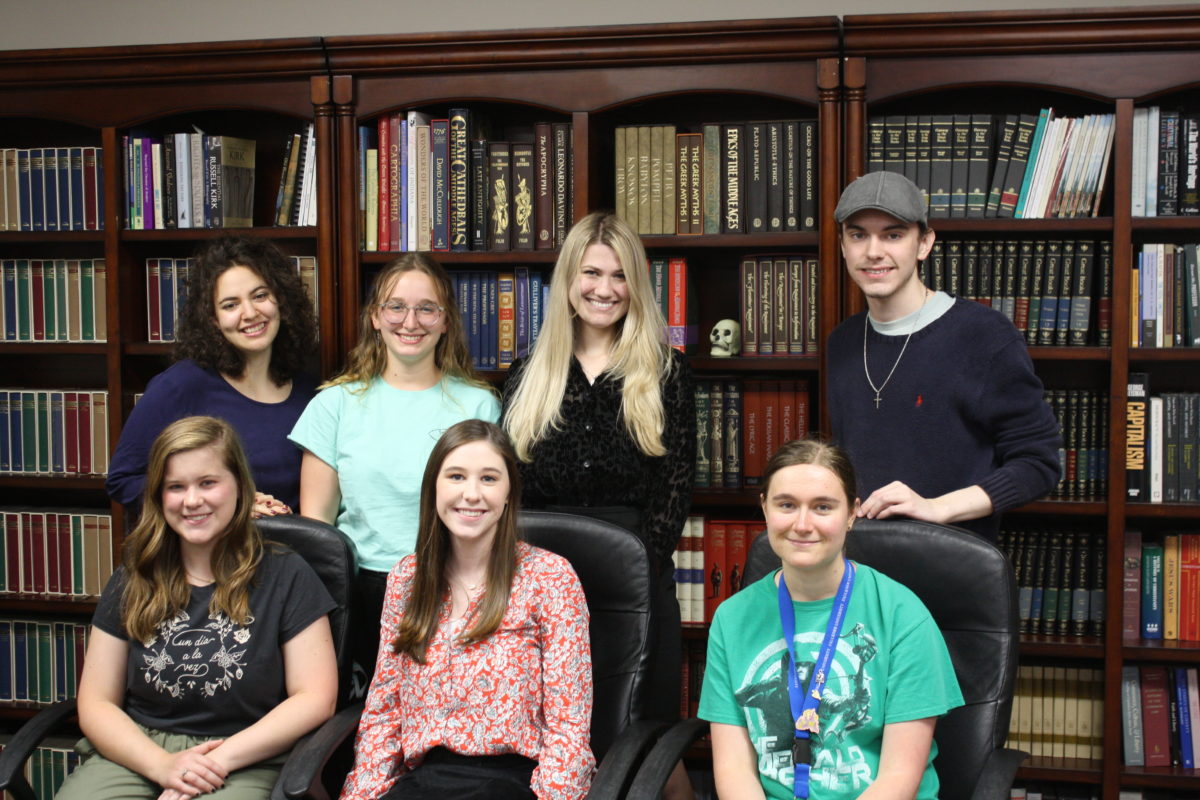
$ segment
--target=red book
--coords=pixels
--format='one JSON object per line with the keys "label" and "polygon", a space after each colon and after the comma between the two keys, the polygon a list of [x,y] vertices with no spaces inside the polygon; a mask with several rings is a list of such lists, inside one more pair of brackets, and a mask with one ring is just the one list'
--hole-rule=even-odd
{"label": "red book", "polygon": [[76,439],[75,440],[79,455],[79,473],[85,475],[92,473],[92,462],[91,445],[92,441],[91,426],[91,397],[89,392],[77,392],[77,416],[78,422]]}
{"label": "red book", "polygon": [[730,522],[727,526],[727,554],[728,576],[726,597],[731,596],[743,588],[748,547],[748,533],[749,523],[741,522]]}
{"label": "red book", "polygon": [[1181,639],[1191,641],[1200,640],[1200,534],[1183,534],[1180,538],[1180,575],[1179,596],[1181,600],[1180,607],[1179,635]]}
{"label": "red book", "polygon": [[60,593],[61,589],[59,580],[60,576],[60,553],[58,515],[54,513],[46,513],[45,518],[46,583],[45,591],[49,594],[56,595]]}
{"label": "red book", "polygon": [[780,382],[779,399],[780,407],[777,417],[780,427],[780,436],[778,442],[779,447],[797,438],[795,424],[796,420],[795,403],[795,382],[790,380]]}
{"label": "red book", "polygon": [[1125,640],[1136,640],[1141,638],[1140,610],[1141,598],[1141,560],[1142,538],[1140,530],[1126,530],[1124,537],[1124,548],[1122,566],[1122,598],[1123,602],[1122,623],[1122,635]]}
{"label": "red book", "polygon": [[779,408],[779,382],[765,381],[762,384],[762,394],[761,407],[763,411],[763,422],[762,426],[763,444],[762,448],[764,469],[766,464],[776,451],[781,443],[779,439],[781,427],[778,420]]}
{"label": "red book", "polygon": [[390,117],[384,114],[377,121],[378,146],[377,155],[377,197],[373,200],[378,203],[377,235],[378,241],[377,246],[379,251],[390,251],[392,247],[390,236],[391,224],[391,201],[390,166],[391,162]]}
{"label": "red book", "polygon": [[147,271],[146,276],[147,322],[148,342],[162,342],[161,327],[161,310],[160,299],[161,295],[160,276],[160,263],[166,259],[149,258],[146,262]]}
{"label": "red book", "polygon": [[4,516],[5,524],[6,572],[6,580],[7,592],[11,594],[19,593],[22,589],[21,584],[22,551],[21,518],[20,512],[5,512]]}
{"label": "red book", "polygon": [[58,578],[59,592],[64,595],[71,595],[73,575],[72,570],[72,540],[69,514],[57,514],[58,544]]}
{"label": "red book", "polygon": [[1168,680],[1165,666],[1144,666],[1140,668],[1141,680],[1142,711],[1146,767],[1167,767],[1171,765],[1168,703]]}
{"label": "red book", "polygon": [[748,487],[756,487],[760,485],[762,472],[765,461],[762,452],[762,410],[761,406],[762,380],[746,380],[743,386],[743,484]]}
{"label": "red book", "polygon": [[686,258],[671,258],[668,262],[668,343],[675,349],[681,352],[688,352],[688,276]]}
{"label": "red book", "polygon": [[32,341],[42,341],[46,340],[44,308],[44,268],[42,260],[30,260],[30,283],[32,315]]}
{"label": "red book", "polygon": [[45,522],[45,514],[35,512],[31,514],[32,532],[28,540],[32,549],[32,557],[30,562],[32,567],[32,580],[31,587],[32,591],[38,594],[46,593],[47,554]]}
{"label": "red book", "polygon": [[402,251],[407,248],[402,240],[402,229],[401,214],[402,208],[401,193],[407,184],[401,170],[401,148],[405,145],[401,133],[401,113],[392,114],[389,120],[389,150],[388,157],[390,174],[388,188],[391,207],[389,217],[389,237],[392,250]]}
{"label": "red book", "polygon": [[64,397],[64,429],[65,473],[70,474],[79,474],[78,419],[78,395],[74,392],[65,392]]}
{"label": "red book", "polygon": [[704,564],[703,581],[704,603],[704,622],[711,622],[716,609],[723,598],[728,578],[727,563],[727,532],[726,523],[722,521],[706,521],[703,548]]}
{"label": "red book", "polygon": [[86,147],[83,151],[83,179],[84,199],[83,206],[85,230],[96,230],[100,228],[99,224],[97,204],[97,161],[100,156],[100,148]]}
{"label": "red book", "polygon": [[810,411],[809,385],[807,380],[798,380],[794,382],[796,386],[795,397],[796,419],[796,438],[804,438],[809,435],[810,427],[810,421],[809,417]]}

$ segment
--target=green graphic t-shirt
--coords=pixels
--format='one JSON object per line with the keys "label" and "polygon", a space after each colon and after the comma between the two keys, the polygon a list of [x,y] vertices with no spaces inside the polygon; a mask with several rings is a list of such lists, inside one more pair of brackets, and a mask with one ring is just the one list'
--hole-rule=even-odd
{"label": "green graphic t-shirt", "polygon": [[[871,568],[858,564],[854,588],[819,710],[820,730],[813,737],[813,765],[810,777],[810,799],[857,798],[876,778],[885,724],[939,716],[964,703],[942,635],[925,607],[910,590]],[[794,723],[791,718],[786,679],[786,661],[774,573],[733,595],[718,608],[711,626],[699,716],[708,721],[745,727],[758,756],[759,775],[768,798],[793,799],[793,772],[791,757]],[[795,648],[802,685],[807,686],[832,607],[832,598],[815,602],[795,602],[796,630]],[[917,797],[936,799],[939,783],[931,763],[938,752],[934,743]]]}

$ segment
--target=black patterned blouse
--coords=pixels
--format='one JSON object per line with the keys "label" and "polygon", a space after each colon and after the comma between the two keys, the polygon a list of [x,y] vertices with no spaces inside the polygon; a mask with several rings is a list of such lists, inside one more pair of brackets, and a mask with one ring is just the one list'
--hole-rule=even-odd
{"label": "black patterned blouse", "polygon": [[[684,356],[672,349],[673,369],[661,386],[665,416],[664,457],[648,457],[641,452],[626,429],[621,414],[621,382],[603,373],[591,384],[577,360],[572,358],[562,406],[562,427],[534,446],[530,463],[522,464],[523,505],[529,509],[556,505],[594,507],[631,506],[640,512],[641,532],[659,569],[667,568],[689,512],[694,469],[696,421],[691,371]],[[519,359],[512,367],[503,391],[504,413],[521,378],[524,362]]]}

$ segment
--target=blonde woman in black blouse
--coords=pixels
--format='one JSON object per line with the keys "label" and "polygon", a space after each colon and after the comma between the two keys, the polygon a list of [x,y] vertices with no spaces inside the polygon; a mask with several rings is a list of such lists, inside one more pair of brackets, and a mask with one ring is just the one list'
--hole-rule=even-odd
{"label": "blonde woman in black blouse", "polygon": [[[570,511],[615,522],[637,533],[645,541],[659,580],[655,609],[658,631],[651,695],[662,706],[653,713],[668,720],[678,713],[680,651],[679,610],[675,597],[671,556],[690,509],[696,427],[692,380],[685,358],[666,344],[666,323],[653,295],[642,241],[624,221],[611,213],[595,212],[580,220],[567,235],[553,274],[541,332],[528,358],[514,363],[504,389],[502,418],[521,463],[525,507]],[[668,797],[692,796],[681,767],[668,786]]]}

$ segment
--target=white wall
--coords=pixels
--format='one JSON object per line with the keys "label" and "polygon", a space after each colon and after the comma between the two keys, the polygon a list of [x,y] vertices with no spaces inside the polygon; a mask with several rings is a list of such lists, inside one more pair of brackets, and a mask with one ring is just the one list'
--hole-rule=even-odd
{"label": "white wall", "polygon": [[515,0],[245,0],[0,0],[0,50],[52,48],[334,35],[565,26],[897,12],[1194,4],[1194,0],[916,0],[843,0],[837,4],[812,0]]}

